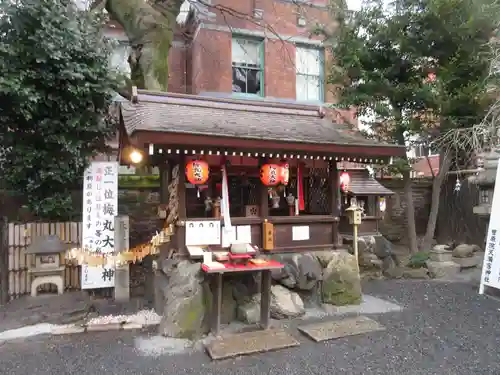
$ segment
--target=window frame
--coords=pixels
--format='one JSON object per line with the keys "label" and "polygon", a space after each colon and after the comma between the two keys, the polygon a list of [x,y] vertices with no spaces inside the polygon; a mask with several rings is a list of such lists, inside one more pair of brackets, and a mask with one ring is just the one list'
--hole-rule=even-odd
{"label": "window frame", "polygon": [[[305,44],[297,43],[295,45],[296,50],[295,57],[295,65],[296,88],[295,99],[298,101],[308,103],[324,103],[325,97],[325,52],[324,48],[317,46],[313,46]],[[308,74],[299,73],[297,67],[297,54],[298,49],[307,50],[313,50],[319,52],[319,76]],[[300,99],[298,98],[297,81],[298,76],[309,77],[318,77],[319,83],[319,100]]]}
{"label": "window frame", "polygon": [[[231,41],[231,71],[232,77],[233,75],[233,69],[236,68],[252,70],[257,70],[249,67],[238,64],[233,62],[233,48],[232,48],[234,40],[241,40],[258,44],[259,52],[259,57],[260,69],[257,69],[261,73],[260,84],[260,94],[256,94],[239,92],[232,92],[232,96],[238,97],[249,98],[261,98],[265,97],[264,89],[265,87],[264,80],[265,82],[265,40],[261,38],[238,34],[233,34]],[[232,84],[233,82],[233,77],[232,78]]]}

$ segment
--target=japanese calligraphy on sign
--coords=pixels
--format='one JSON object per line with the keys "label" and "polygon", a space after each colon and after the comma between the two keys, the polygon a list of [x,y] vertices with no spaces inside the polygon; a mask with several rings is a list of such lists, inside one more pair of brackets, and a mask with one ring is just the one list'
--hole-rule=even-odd
{"label": "japanese calligraphy on sign", "polygon": [[274,185],[277,181],[278,177],[278,173],[277,168],[273,167],[270,167],[269,172],[269,181],[271,185]]}
{"label": "japanese calligraphy on sign", "polygon": [[[115,217],[118,212],[118,162],[93,162],[86,170],[84,174],[83,199],[83,214],[82,247],[89,252],[103,255],[110,254],[115,252]],[[112,287],[114,286],[114,267],[106,265],[104,266],[90,267],[87,265],[82,265],[82,289],[90,289]]]}
{"label": "japanese calligraphy on sign", "polygon": [[497,183],[495,185],[490,218],[486,241],[486,246],[484,259],[483,263],[481,280],[479,293],[484,294],[484,286],[487,286],[500,289],[500,182],[500,168],[497,168],[496,179]]}

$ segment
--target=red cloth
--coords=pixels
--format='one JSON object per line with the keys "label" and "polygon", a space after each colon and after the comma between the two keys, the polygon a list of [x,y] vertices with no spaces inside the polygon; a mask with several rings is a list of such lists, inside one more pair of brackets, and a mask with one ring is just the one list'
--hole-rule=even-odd
{"label": "red cloth", "polygon": [[304,198],[303,183],[303,167],[299,162],[297,169],[297,195],[299,204],[299,211],[303,211],[305,208]]}

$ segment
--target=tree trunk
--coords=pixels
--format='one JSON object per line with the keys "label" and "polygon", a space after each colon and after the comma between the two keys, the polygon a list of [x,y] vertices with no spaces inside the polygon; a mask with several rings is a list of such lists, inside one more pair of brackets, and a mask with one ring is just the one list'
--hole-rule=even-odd
{"label": "tree trunk", "polygon": [[169,52],[172,44],[176,22],[176,18],[179,13],[183,0],[167,0],[160,2],[141,0],[107,0],[105,6],[112,19],[121,25],[130,41],[132,50],[129,60],[131,71],[132,81],[137,87],[152,90],[167,91],[169,74],[168,61]]}
{"label": "tree trunk", "polygon": [[413,198],[412,183],[411,175],[409,170],[403,172],[404,189],[404,193],[406,204],[407,231],[407,233],[410,253],[414,254],[414,253],[418,252],[418,246],[416,230],[415,215],[415,211]]}
{"label": "tree trunk", "polygon": [[433,179],[432,189],[432,193],[431,206],[428,220],[427,225],[426,232],[421,245],[421,251],[429,251],[434,237],[436,226],[439,210],[440,199],[442,186],[451,165],[451,158],[449,153],[445,153],[440,156],[440,167],[438,175]]}

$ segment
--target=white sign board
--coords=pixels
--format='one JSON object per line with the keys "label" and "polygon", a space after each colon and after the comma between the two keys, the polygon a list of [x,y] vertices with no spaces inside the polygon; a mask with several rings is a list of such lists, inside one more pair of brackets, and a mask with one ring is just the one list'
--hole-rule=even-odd
{"label": "white sign board", "polygon": [[300,241],[309,240],[310,238],[309,230],[309,226],[293,226],[292,229],[292,240],[295,241]]}
{"label": "white sign board", "polygon": [[[83,214],[82,247],[88,251],[100,254],[109,254],[115,252],[115,235],[114,230],[115,220],[118,210],[118,162],[93,162],[86,170],[84,174],[83,199]],[[90,289],[114,287],[114,266],[106,266],[90,267],[87,265],[82,265],[82,279],[81,281],[82,289]]]}
{"label": "white sign board", "polygon": [[484,286],[487,286],[500,289],[500,163],[497,170],[490,219],[487,233],[485,254],[483,263],[479,294],[484,294]]}
{"label": "white sign board", "polygon": [[186,221],[185,226],[186,230],[185,235],[185,246],[208,245],[221,245],[221,228],[220,221],[216,220],[214,221]]}

